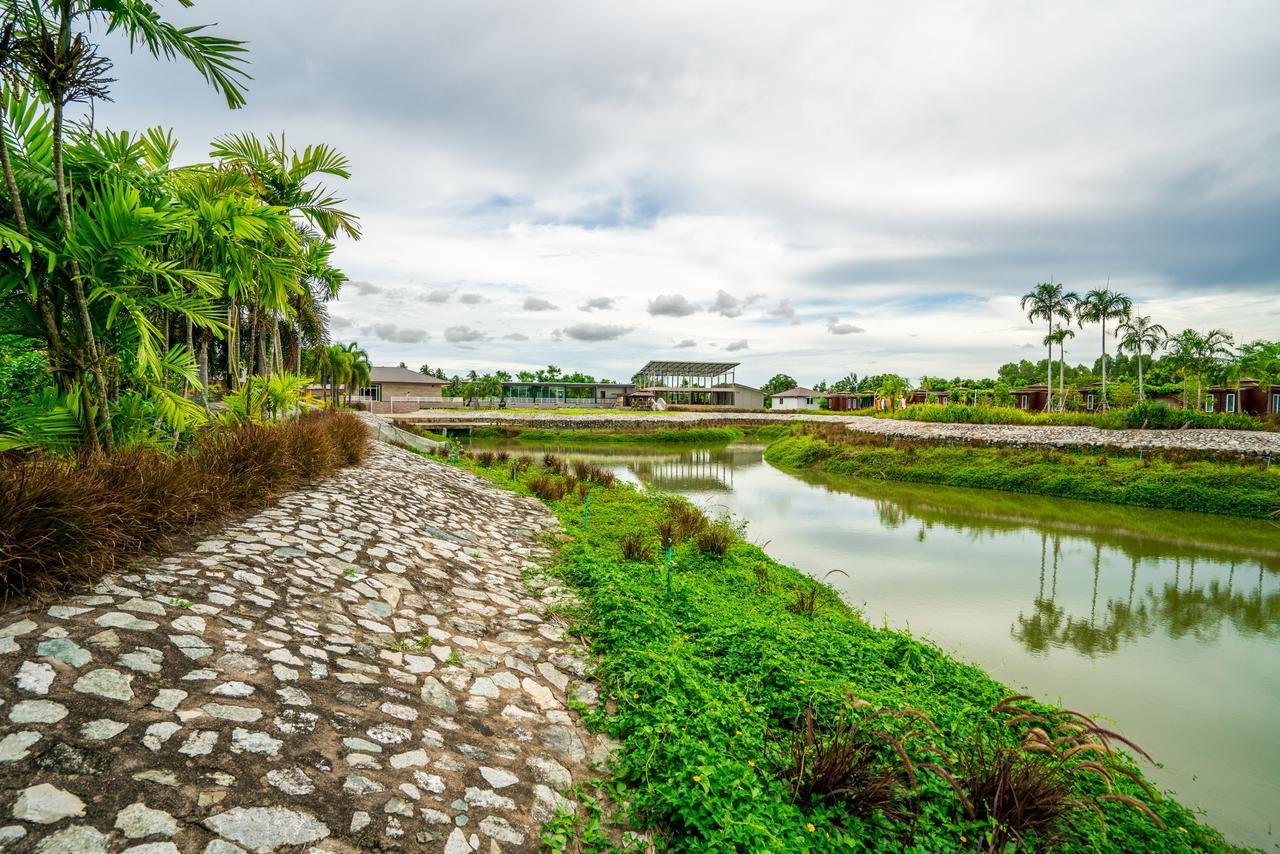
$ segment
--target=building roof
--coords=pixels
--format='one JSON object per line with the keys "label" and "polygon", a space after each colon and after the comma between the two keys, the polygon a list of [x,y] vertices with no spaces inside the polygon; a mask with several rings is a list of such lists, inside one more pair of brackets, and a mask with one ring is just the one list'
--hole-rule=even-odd
{"label": "building roof", "polygon": [[429,376],[406,368],[396,367],[375,366],[370,369],[370,383],[398,383],[434,384],[445,385],[447,381],[435,376]]}
{"label": "building roof", "polygon": [[800,398],[808,398],[818,396],[817,392],[811,389],[798,386],[785,391],[772,394],[771,397],[778,398],[789,398],[793,397]]}
{"label": "building roof", "polygon": [[665,361],[650,361],[637,373],[644,376],[717,377],[735,369],[741,363],[697,362]]}

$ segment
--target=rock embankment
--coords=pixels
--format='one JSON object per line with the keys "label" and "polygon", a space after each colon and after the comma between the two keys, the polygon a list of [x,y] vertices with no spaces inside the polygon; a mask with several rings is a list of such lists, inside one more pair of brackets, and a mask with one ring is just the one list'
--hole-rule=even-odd
{"label": "rock embankment", "polygon": [[606,756],[611,744],[583,731],[567,698],[595,699],[584,662],[548,611],[567,594],[545,581],[524,580],[549,555],[538,536],[559,526],[538,502],[501,492],[477,477],[377,442],[367,462],[241,521],[185,551],[144,562],[56,605],[0,614],[0,848],[46,852],[206,852],[301,850],[509,851],[537,848],[541,823],[569,802],[560,793]]}
{"label": "rock embankment", "polygon": [[1280,462],[1280,433],[1210,429],[1182,430],[1108,430],[1091,427],[953,424],[899,420],[861,416],[817,415],[801,413],[729,413],[673,412],[643,415],[607,412],[581,415],[514,411],[465,413],[427,410],[395,416],[395,420],[426,425],[479,424],[550,429],[586,429],[651,430],[712,424],[730,426],[757,427],[772,423],[805,422],[823,424],[841,423],[853,431],[896,437],[948,442],[978,442],[1014,446],[1074,448],[1120,447],[1130,449],[1180,449],[1260,457],[1273,456]]}

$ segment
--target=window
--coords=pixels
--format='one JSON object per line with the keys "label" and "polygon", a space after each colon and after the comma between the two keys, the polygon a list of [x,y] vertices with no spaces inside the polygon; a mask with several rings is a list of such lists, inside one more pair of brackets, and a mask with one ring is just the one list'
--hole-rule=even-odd
{"label": "window", "polygon": [[1233,393],[1228,393],[1225,397],[1226,401],[1225,406],[1225,412],[1230,413],[1236,412],[1236,395]]}
{"label": "window", "polygon": [[1271,414],[1280,414],[1280,393],[1273,393],[1271,397]]}
{"label": "window", "polygon": [[1087,397],[1087,410],[1094,410],[1095,406],[1095,395],[1091,393]]}
{"label": "window", "polygon": [[357,395],[362,398],[378,401],[382,401],[382,389],[381,385],[373,385],[358,389]]}
{"label": "window", "polygon": [[1028,409],[1028,395],[1024,394],[1020,395],[1019,402],[1019,407],[1022,409]]}
{"label": "window", "polygon": [[1214,411],[1215,403],[1215,398],[1211,393],[1207,398],[1205,404],[1205,411],[1210,413]]}

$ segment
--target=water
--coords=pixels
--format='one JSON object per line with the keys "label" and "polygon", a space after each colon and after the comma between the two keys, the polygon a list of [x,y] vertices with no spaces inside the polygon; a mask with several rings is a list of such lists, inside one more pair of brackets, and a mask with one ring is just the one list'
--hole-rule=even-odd
{"label": "water", "polygon": [[1164,765],[1149,776],[1238,843],[1280,851],[1274,821],[1280,814],[1280,531],[1277,524],[984,491],[851,480],[782,472],[763,462],[761,446],[736,445],[721,449],[513,447],[540,453],[546,450],[611,466],[624,478],[685,496],[712,512],[728,511],[749,521],[749,536],[776,558],[820,577],[837,568],[849,574],[827,577],[870,622],[908,629],[962,659],[974,662],[1001,682],[1045,700],[1097,715],[1136,740]]}

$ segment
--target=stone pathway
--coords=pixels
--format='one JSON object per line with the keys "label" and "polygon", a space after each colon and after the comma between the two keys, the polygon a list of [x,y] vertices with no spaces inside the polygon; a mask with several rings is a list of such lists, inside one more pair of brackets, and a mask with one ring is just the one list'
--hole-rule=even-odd
{"label": "stone pathway", "polygon": [[1178,449],[1225,452],[1254,457],[1272,456],[1280,464],[1280,433],[1273,432],[1208,429],[1182,430],[1105,430],[1092,427],[951,424],[855,416],[791,413],[675,412],[640,414],[616,412],[570,415],[532,411],[479,412],[426,410],[391,416],[396,422],[428,425],[453,423],[528,426],[551,429],[658,429],[676,426],[696,426],[707,421],[719,425],[757,427],[771,423],[808,422],[822,424],[842,423],[855,432],[947,442],[976,441],[999,445],[1091,448],[1111,446],[1133,449]]}
{"label": "stone pathway", "polygon": [[566,698],[596,699],[585,664],[547,610],[568,594],[545,581],[522,579],[549,555],[537,537],[559,526],[539,503],[498,491],[477,477],[375,441],[367,462],[233,525],[189,550],[143,563],[59,604],[0,615],[0,849],[46,852],[182,852],[407,850],[456,854],[537,849],[541,823],[569,803],[559,792],[590,774],[614,745],[580,728]]}

